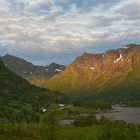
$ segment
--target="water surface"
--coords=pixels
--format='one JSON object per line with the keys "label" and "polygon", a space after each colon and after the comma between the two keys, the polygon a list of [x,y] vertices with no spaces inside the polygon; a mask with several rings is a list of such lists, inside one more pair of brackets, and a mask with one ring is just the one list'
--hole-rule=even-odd
{"label": "water surface", "polygon": [[101,113],[97,113],[96,115],[97,119],[100,119],[102,115],[103,116],[104,116],[111,119],[116,120],[123,120],[129,123],[136,123],[140,124],[140,108],[135,108],[127,107],[115,106],[117,105],[113,106],[112,105],[112,109],[114,109],[107,112],[102,113],[101,111]]}

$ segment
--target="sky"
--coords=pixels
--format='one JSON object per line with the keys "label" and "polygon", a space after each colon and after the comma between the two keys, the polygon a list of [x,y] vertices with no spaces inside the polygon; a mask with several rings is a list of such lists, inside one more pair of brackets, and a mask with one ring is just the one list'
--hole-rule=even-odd
{"label": "sky", "polygon": [[63,64],[68,64],[74,60],[78,56],[85,52],[96,53],[101,53],[109,49],[113,49],[121,47],[128,44],[140,44],[140,0],[0,0],[0,55],[11,54],[25,59],[39,65],[46,65],[52,62]]}

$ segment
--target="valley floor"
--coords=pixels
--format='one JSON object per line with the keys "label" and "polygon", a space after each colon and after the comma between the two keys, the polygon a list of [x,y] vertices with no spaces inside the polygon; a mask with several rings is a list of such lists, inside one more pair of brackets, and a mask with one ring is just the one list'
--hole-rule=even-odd
{"label": "valley floor", "polygon": [[[82,120],[78,120],[79,126],[74,125],[76,124],[66,125],[56,125],[56,127],[54,135],[54,139],[48,139],[48,126],[45,120],[45,119],[48,114],[47,112],[41,115],[41,119],[39,123],[29,123],[29,125],[26,121],[21,123],[12,123],[5,120],[0,120],[0,140],[120,140],[118,139],[125,140],[140,140],[140,125],[128,124],[126,122],[122,121],[114,121],[104,118],[101,119],[103,120],[98,121],[91,126],[87,126],[82,124],[83,122]],[[69,119],[75,119],[80,116],[78,115],[81,114],[90,113],[94,111],[92,108],[78,107],[71,106],[70,108],[65,108],[61,110],[58,111],[56,115],[56,120]]]}

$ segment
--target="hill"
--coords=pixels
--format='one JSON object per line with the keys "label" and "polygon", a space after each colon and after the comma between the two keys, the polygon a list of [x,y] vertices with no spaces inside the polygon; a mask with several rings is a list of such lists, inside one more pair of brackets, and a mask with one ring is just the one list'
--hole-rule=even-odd
{"label": "hill", "polygon": [[46,107],[48,105],[49,101],[49,94],[54,93],[50,91],[42,88],[39,88],[30,84],[25,80],[18,76],[14,73],[9,70],[3,63],[1,57],[0,59],[0,111],[1,109],[0,118],[6,118],[12,121],[20,121],[26,118],[29,121],[34,120],[32,121],[36,121],[38,117],[38,113],[40,113],[42,107]]}

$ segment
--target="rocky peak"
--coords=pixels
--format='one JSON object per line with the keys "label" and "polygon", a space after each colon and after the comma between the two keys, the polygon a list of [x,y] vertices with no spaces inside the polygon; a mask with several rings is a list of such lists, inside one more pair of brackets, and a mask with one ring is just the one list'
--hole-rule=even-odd
{"label": "rocky peak", "polygon": [[41,66],[33,65],[32,63],[25,60],[21,58],[16,57],[8,54],[6,54],[6,55],[2,57],[2,61],[4,62],[5,66],[6,66],[12,71],[15,73],[24,77],[31,76],[31,77],[33,76],[49,78],[53,76],[58,73],[59,73],[65,69],[65,66],[59,64],[53,63],[49,64],[51,65],[45,66]]}
{"label": "rocky peak", "polygon": [[[126,78],[128,74],[134,70],[134,63],[133,61],[137,61],[136,63],[138,63],[139,58],[134,58],[138,56],[137,54],[139,54],[140,56],[140,45],[135,45],[131,44],[115,50],[109,50],[102,54],[97,54],[85,53],[82,55],[76,58],[74,62],[73,62],[61,73],[52,78],[48,83],[49,88],[55,90],[62,91],[63,87],[66,87],[71,89],[72,91],[76,89],[76,90],[89,88],[96,85],[96,90],[101,87],[113,80],[121,76],[123,74]],[[61,83],[60,87],[55,88],[55,82],[57,83]],[[63,79],[67,79],[67,80],[63,82]],[[74,86],[77,85],[77,87]]]}
{"label": "rocky peak", "polygon": [[127,45],[123,47],[116,50],[109,50],[102,54],[94,54],[85,52],[84,54],[76,58],[75,61],[70,64],[67,68],[67,69],[72,68],[75,72],[82,73],[84,72],[82,71],[87,71],[88,74],[90,71],[90,74],[94,73],[94,75],[97,75],[105,72],[111,70],[111,72],[113,68],[116,69],[118,69],[115,67],[122,67],[124,70],[123,65],[125,65],[129,62],[132,61],[132,58],[139,49],[140,51],[140,45]]}
{"label": "rocky peak", "polygon": [[65,66],[55,63],[52,63],[47,66],[45,67],[51,69],[57,69],[55,68],[63,70],[65,69]]}

